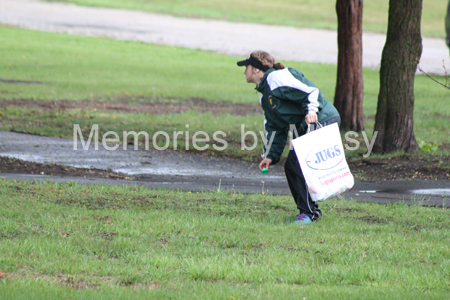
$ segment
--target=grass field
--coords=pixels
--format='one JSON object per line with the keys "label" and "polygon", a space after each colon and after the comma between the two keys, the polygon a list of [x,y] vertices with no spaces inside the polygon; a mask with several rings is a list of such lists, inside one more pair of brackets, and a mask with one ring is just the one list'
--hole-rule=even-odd
{"label": "grass field", "polygon": [[[305,0],[301,1],[287,0],[275,2],[270,0],[249,0],[245,1],[229,0],[154,0],[150,1],[146,0],[49,0],[53,2],[73,3],[81,5],[139,10],[170,14],[183,17],[200,17],[226,20],[230,21],[260,23],[299,27],[337,29],[337,19],[335,10],[336,0]],[[448,0],[423,0],[422,33],[426,36],[445,37],[444,21]],[[388,9],[389,0],[370,0],[364,1],[363,16],[363,30],[382,32],[387,31]]]}
{"label": "grass field", "polygon": [[6,274],[0,281],[3,299],[181,299],[311,299],[447,299],[450,288],[450,222],[447,209],[420,206],[364,204],[346,200],[331,200],[320,205],[325,213],[321,221],[310,226],[302,227],[284,220],[296,214],[292,199],[286,196],[248,195],[220,192],[202,193],[155,190],[139,187],[86,186],[73,183],[32,183],[1,180],[0,185],[0,271]]}
{"label": "grass field", "polygon": [[[73,100],[95,100],[110,101],[125,100],[131,103],[162,101],[183,101],[189,98],[203,98],[211,102],[258,103],[258,96],[251,85],[246,83],[242,68],[236,67],[236,61],[240,58],[203,51],[100,38],[80,37],[63,34],[47,33],[4,27],[0,27],[0,78],[38,82],[43,84],[22,84],[0,83],[0,94],[2,99]],[[99,124],[103,132],[110,130],[121,132],[125,130],[144,131],[152,133],[162,130],[185,130],[185,124],[190,124],[191,131],[206,130],[210,135],[215,131],[220,130],[229,133],[231,147],[228,152],[222,154],[258,160],[260,153],[259,147],[252,153],[239,153],[240,131],[242,123],[252,132],[262,130],[262,115],[218,117],[208,113],[188,112],[180,114],[151,115],[116,112],[92,111],[87,108],[47,112],[31,107],[13,107],[9,106],[0,111],[0,130],[12,130],[71,138],[73,134],[73,123],[89,129],[94,124]],[[416,97],[415,110],[415,130],[417,137],[427,142],[441,145],[450,143],[448,132],[448,121],[450,117],[450,102],[442,99],[448,99],[448,91],[424,76],[417,76],[415,84]],[[330,65],[290,62],[284,62],[289,66],[297,68],[320,87],[327,99],[333,101],[336,73],[336,66]],[[373,129],[379,86],[379,71],[364,69],[364,107],[366,131],[370,137]],[[184,147],[181,140],[179,146]],[[436,78],[445,81],[443,77]]]}

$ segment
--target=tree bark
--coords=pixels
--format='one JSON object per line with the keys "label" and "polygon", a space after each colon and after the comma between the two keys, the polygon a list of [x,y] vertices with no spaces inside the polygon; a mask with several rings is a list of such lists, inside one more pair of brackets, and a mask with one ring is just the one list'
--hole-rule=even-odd
{"label": "tree bark", "polygon": [[415,74],[422,52],[421,24],[422,0],[390,0],[387,38],[383,51],[380,72],[380,89],[374,131],[378,133],[372,150],[376,153],[387,153],[402,150],[408,152],[414,151],[418,148],[413,129],[414,95],[414,84]]}
{"label": "tree bark", "polygon": [[337,80],[335,93],[334,104],[341,116],[341,128],[356,131],[361,131],[364,129],[363,118],[363,86],[362,63],[362,24],[363,0],[336,0],[336,9],[338,20],[338,57]]}

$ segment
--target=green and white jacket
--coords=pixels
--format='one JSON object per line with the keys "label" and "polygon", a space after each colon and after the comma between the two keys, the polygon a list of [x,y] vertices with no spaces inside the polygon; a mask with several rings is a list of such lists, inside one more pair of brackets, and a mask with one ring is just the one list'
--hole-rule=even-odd
{"label": "green and white jacket", "polygon": [[[323,124],[329,120],[339,116],[339,114],[334,106],[329,102],[325,100],[321,91],[298,70],[291,68],[287,68],[280,70],[276,70],[271,67],[265,74],[260,83],[255,89],[261,93],[260,102],[263,109],[265,118],[264,123],[266,134],[266,143],[263,156],[272,159],[273,164],[278,162],[286,144],[289,130],[294,125],[299,137],[306,133],[307,127],[305,120],[305,116],[310,112],[317,113],[319,122]],[[269,148],[268,146],[273,138],[272,144]]]}

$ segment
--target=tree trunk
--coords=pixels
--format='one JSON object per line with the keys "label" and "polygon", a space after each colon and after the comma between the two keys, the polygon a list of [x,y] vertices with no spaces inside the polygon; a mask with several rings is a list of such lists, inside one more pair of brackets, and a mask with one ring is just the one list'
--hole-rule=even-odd
{"label": "tree trunk", "polygon": [[336,0],[336,9],[338,20],[338,58],[337,81],[335,93],[334,104],[341,116],[341,128],[356,131],[361,131],[364,129],[363,118],[363,86],[362,63],[362,24],[363,0]]}
{"label": "tree trunk", "polygon": [[380,72],[380,88],[374,131],[378,133],[372,150],[376,153],[387,153],[402,150],[408,152],[414,151],[418,148],[413,129],[414,95],[414,82],[416,69],[422,52],[421,26],[422,0],[390,0],[387,38],[383,51]]}

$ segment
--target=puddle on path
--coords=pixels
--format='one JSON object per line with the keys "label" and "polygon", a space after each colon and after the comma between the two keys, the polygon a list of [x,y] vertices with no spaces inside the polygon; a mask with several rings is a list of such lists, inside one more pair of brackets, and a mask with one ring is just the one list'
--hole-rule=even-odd
{"label": "puddle on path", "polygon": [[392,194],[410,194],[429,195],[446,196],[450,196],[450,188],[432,188],[428,189],[416,189],[412,190],[408,189],[394,189],[372,190],[360,190],[357,192],[361,193],[374,194],[378,193],[381,194],[387,194],[385,193]]}
{"label": "puddle on path", "polygon": [[450,188],[446,188],[444,189],[423,189],[411,190],[410,192],[414,194],[429,195],[435,195],[450,196]]}

